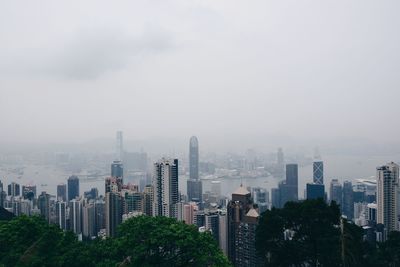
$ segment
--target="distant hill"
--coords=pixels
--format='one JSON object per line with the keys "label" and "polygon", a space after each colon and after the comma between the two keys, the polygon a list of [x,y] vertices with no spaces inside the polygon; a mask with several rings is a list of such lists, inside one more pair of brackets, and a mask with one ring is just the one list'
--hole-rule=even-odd
{"label": "distant hill", "polygon": [[8,211],[2,207],[0,207],[0,220],[7,220],[7,221],[12,219],[14,217],[13,213],[12,213]]}

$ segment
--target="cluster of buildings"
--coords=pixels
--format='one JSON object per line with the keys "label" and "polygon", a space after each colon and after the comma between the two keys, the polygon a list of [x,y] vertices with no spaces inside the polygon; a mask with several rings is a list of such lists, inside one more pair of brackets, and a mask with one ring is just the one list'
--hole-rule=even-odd
{"label": "cluster of buildings", "polygon": [[[298,164],[285,164],[282,150],[278,150],[275,174],[285,179],[269,192],[266,188],[258,187],[247,188],[242,185],[233,192],[229,199],[221,194],[221,181],[212,180],[210,191],[203,192],[203,185],[199,173],[201,166],[199,162],[199,144],[196,137],[191,137],[189,143],[189,176],[187,180],[187,195],[182,195],[179,186],[179,159],[162,158],[153,164],[151,179],[146,184],[138,185],[124,182],[124,158],[127,154],[123,152],[122,132],[117,132],[116,157],[111,166],[110,176],[105,179],[104,195],[99,195],[97,187],[80,194],[80,179],[74,175],[69,177],[66,184],[57,185],[57,195],[53,196],[45,192],[37,194],[35,185],[20,185],[13,182],[5,188],[0,180],[0,205],[17,215],[25,214],[29,215],[40,214],[50,223],[58,224],[61,229],[74,231],[81,239],[91,239],[97,237],[116,237],[118,227],[124,220],[138,215],[170,217],[198,227],[199,231],[209,231],[220,248],[235,266],[256,266],[259,260],[256,253],[255,244],[256,229],[258,224],[259,214],[270,208],[281,208],[289,201],[299,201],[299,183]],[[339,204],[342,214],[364,228],[366,238],[373,241],[384,241],[390,231],[399,230],[400,201],[399,192],[399,165],[392,163],[378,167],[376,181],[359,179],[354,182],[348,181],[341,183],[336,179],[331,180],[328,197],[324,182],[324,163],[316,159],[313,163],[313,181],[306,184],[304,195],[306,199],[321,198]],[[256,164],[247,166],[252,170],[257,168]]]}

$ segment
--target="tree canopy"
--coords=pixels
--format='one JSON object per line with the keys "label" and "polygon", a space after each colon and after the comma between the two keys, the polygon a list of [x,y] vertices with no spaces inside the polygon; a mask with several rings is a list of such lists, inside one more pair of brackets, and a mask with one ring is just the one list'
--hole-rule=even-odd
{"label": "tree canopy", "polygon": [[153,217],[141,216],[130,219],[120,225],[117,238],[98,239],[86,242],[80,242],[72,232],[64,232],[55,225],[49,225],[42,218],[21,216],[0,224],[0,266],[112,266],[230,266],[229,262],[218,247],[210,233],[199,233],[196,227],[179,222],[174,219],[163,217]]}
{"label": "tree canopy", "polygon": [[363,240],[363,229],[341,217],[339,207],[334,201],[329,205],[322,199],[316,200],[307,200],[300,202],[289,202],[281,209],[268,210],[261,215],[256,235],[256,246],[265,266],[384,266],[399,266],[394,264],[399,264],[400,246],[400,235],[397,231],[390,234],[388,240],[384,243],[372,245]]}

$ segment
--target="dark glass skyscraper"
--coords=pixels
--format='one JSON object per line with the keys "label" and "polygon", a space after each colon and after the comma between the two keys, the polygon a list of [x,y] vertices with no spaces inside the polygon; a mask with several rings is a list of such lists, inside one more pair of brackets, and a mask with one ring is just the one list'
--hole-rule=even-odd
{"label": "dark glass skyscraper", "polygon": [[190,139],[189,148],[189,179],[187,182],[187,192],[189,200],[190,201],[192,201],[201,202],[202,198],[202,183],[199,179],[199,149],[198,140],[196,136],[192,136]]}
{"label": "dark glass skyscraper", "polygon": [[315,161],[313,164],[313,181],[315,184],[319,184],[323,185],[324,183],[324,177],[323,172],[324,174],[324,169],[323,162],[321,161]]}
{"label": "dark glass skyscraper", "polygon": [[345,181],[343,184],[343,188],[342,211],[345,216],[350,220],[352,220],[354,216],[354,208],[353,189],[352,182],[350,181]]}
{"label": "dark glass skyscraper", "polygon": [[68,201],[70,201],[74,199],[79,196],[79,179],[77,176],[73,175],[68,178],[68,183],[67,181],[68,187]]}
{"label": "dark glass skyscraper", "polygon": [[323,184],[309,183],[307,183],[306,188],[306,193],[307,199],[316,199],[320,198],[324,199],[325,197],[325,188]]}
{"label": "dark glass skyscraper", "polygon": [[286,167],[286,185],[288,188],[288,197],[287,197],[289,201],[297,201],[298,199],[298,165],[296,164],[287,164]]}
{"label": "dark glass skyscraper", "polygon": [[61,184],[57,185],[57,200],[63,201],[66,202],[67,200],[67,186],[64,184]]}

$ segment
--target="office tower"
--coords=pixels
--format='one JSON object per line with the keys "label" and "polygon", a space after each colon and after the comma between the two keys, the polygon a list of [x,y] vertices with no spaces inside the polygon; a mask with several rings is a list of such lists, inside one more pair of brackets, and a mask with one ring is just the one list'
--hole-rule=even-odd
{"label": "office tower", "polygon": [[314,161],[313,164],[313,182],[316,184],[324,184],[324,179],[323,174],[324,172],[323,161]]}
{"label": "office tower", "polygon": [[15,197],[20,195],[20,185],[14,182],[12,182],[12,183],[8,185],[8,196]]}
{"label": "office tower", "polygon": [[269,207],[269,202],[270,204],[269,197],[269,192],[264,188],[257,187],[253,187],[251,191],[252,191],[252,195],[254,202],[254,203],[258,205],[259,212],[260,214],[267,210]]}
{"label": "office tower", "polygon": [[211,232],[211,234],[219,246],[219,235],[220,237],[219,228],[219,212],[217,211],[208,211],[205,215],[205,228]]}
{"label": "office tower", "polygon": [[112,177],[116,178],[119,190],[120,191],[122,187],[123,183],[123,165],[121,161],[113,161],[113,162],[111,165],[111,177]]}
{"label": "office tower", "polygon": [[278,183],[279,195],[280,199],[279,200],[279,208],[283,208],[286,203],[287,202],[291,200],[289,198],[290,194],[290,189],[288,185],[287,186],[286,181],[281,181]]}
{"label": "office tower", "polygon": [[79,197],[79,179],[77,176],[73,175],[69,177],[67,182],[68,186],[68,201],[70,201],[76,198],[77,197]]}
{"label": "office tower", "polygon": [[271,191],[271,206],[275,208],[279,208],[281,207],[280,200],[280,192],[279,188],[272,188]]}
{"label": "office tower", "polygon": [[62,183],[58,185],[57,186],[57,200],[65,202],[67,201],[67,188],[66,184]]}
{"label": "office tower", "polygon": [[35,196],[37,195],[36,186],[34,185],[23,185],[22,188],[22,195],[24,199],[34,200],[33,199],[37,197]]}
{"label": "office tower", "polygon": [[399,230],[398,221],[398,203],[399,181],[399,165],[392,162],[385,165],[377,168],[377,224],[383,224],[387,232]]}
{"label": "office tower", "polygon": [[139,192],[137,192],[130,190],[123,190],[121,194],[123,198],[123,214],[127,214],[131,212],[139,212],[143,213],[144,211],[144,194]]}
{"label": "office tower", "polygon": [[152,216],[153,214],[153,205],[154,197],[153,186],[151,185],[146,185],[143,192],[144,194],[144,208],[143,213],[149,216]]}
{"label": "office tower", "polygon": [[353,189],[352,182],[350,181],[345,181],[343,184],[343,189],[342,208],[342,213],[350,220],[352,220],[354,216],[354,206],[353,193]]}
{"label": "office tower", "polygon": [[200,202],[202,201],[202,183],[200,179],[199,178],[199,149],[198,140],[196,136],[192,136],[190,139],[189,146],[189,178],[187,182],[187,192],[189,201]]}
{"label": "office tower", "polygon": [[277,157],[277,171],[276,169],[277,178],[279,178],[283,179],[284,173],[284,154],[282,148],[278,148]]}
{"label": "office tower", "polygon": [[306,188],[306,195],[307,199],[319,199],[317,198],[325,199],[325,189],[323,184],[309,183],[307,183]]}
{"label": "office tower", "polygon": [[105,229],[106,220],[105,217],[105,201],[102,199],[97,199],[94,204],[95,212],[95,231],[96,235],[101,231],[99,230]]}
{"label": "office tower", "polygon": [[286,184],[288,192],[287,200],[291,201],[297,201],[298,199],[298,165],[296,164],[287,164],[286,167]]}
{"label": "office tower", "polygon": [[75,199],[75,198],[69,201],[69,214],[70,230],[74,232],[74,233],[78,235],[82,233],[82,201],[79,199]]}
{"label": "office tower", "polygon": [[232,199],[229,203],[227,209],[228,219],[228,257],[234,266],[256,266],[258,262],[258,259],[255,248],[255,232],[259,216],[257,212],[253,207],[253,204],[250,192],[246,190],[242,185],[232,194]]}
{"label": "office tower", "polygon": [[105,206],[106,228],[106,235],[108,236],[115,237],[117,234],[117,229],[118,225],[122,223],[123,207],[122,198],[119,192],[113,191],[106,193],[105,202]]}
{"label": "office tower", "polygon": [[179,200],[178,183],[178,160],[174,159],[173,161],[169,160],[163,158],[163,159],[158,162],[154,163],[153,184],[154,195],[153,204],[153,216],[177,217],[176,206]]}
{"label": "office tower", "polygon": [[56,202],[56,223],[61,229],[66,230],[67,230],[67,216],[66,212],[67,206],[66,202],[60,200]]}
{"label": "office tower", "polygon": [[343,210],[342,205],[342,186],[339,182],[338,179],[333,179],[331,180],[330,189],[330,201],[335,201],[336,203],[336,204],[340,205],[341,210]]}
{"label": "office tower", "polygon": [[50,222],[50,195],[45,192],[42,192],[41,195],[38,196],[38,204],[37,204],[40,211],[40,214],[45,218],[47,222]]}
{"label": "office tower", "polygon": [[93,202],[89,202],[91,203],[87,203],[83,206],[82,215],[82,235],[87,238],[91,238],[96,236],[97,235],[96,228],[96,219],[95,208]]}
{"label": "office tower", "polygon": [[189,178],[191,179],[198,180],[199,178],[199,149],[198,140],[196,136],[192,136],[190,139],[189,148]]}
{"label": "office tower", "polygon": [[116,160],[121,161],[122,161],[124,157],[123,142],[123,132],[121,131],[117,131],[116,136]]}

